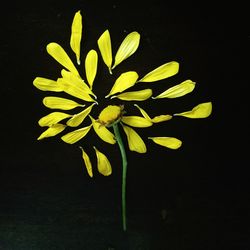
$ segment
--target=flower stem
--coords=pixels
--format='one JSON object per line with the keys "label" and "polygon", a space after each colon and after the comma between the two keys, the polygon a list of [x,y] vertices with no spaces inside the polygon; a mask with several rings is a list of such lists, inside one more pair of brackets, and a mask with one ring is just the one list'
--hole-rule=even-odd
{"label": "flower stem", "polygon": [[118,123],[116,123],[112,125],[116,139],[118,143],[122,158],[122,215],[123,229],[125,232],[127,228],[126,215],[126,184],[127,166],[127,159],[125,150],[124,146],[119,130]]}

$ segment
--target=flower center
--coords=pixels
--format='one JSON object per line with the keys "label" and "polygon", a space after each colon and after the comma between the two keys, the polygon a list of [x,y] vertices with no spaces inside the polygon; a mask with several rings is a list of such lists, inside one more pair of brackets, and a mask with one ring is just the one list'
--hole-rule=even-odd
{"label": "flower center", "polygon": [[99,119],[98,119],[101,124],[105,126],[110,126],[115,123],[120,121],[121,118],[123,114],[123,110],[124,106],[122,105],[119,106],[115,105],[108,105],[107,107],[103,109],[99,115]]}

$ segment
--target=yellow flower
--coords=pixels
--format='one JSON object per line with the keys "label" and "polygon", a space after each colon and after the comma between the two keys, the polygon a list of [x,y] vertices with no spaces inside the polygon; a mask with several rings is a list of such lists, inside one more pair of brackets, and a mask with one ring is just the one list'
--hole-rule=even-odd
{"label": "yellow flower", "polygon": [[[81,60],[82,22],[82,17],[79,10],[74,16],[71,28],[70,46],[75,55],[77,65],[84,61],[85,77],[81,75],[80,70],[73,62],[66,52],[59,44],[52,42],[47,45],[47,53],[63,66],[60,76],[56,79],[49,79],[45,77],[36,77],[33,82],[34,86],[40,90],[59,93],[63,92],[71,96],[71,98],[48,95],[42,100],[45,106],[54,111],[41,118],[38,122],[41,127],[47,127],[38,138],[38,140],[55,136],[64,131],[68,131],[60,138],[65,142],[69,144],[74,144],[82,139],[86,139],[87,134],[93,129],[98,137],[109,144],[116,144],[118,137],[109,129],[118,124],[123,129],[127,142],[129,150],[141,153],[147,153],[147,148],[145,142],[135,129],[154,126],[158,123],[168,121],[177,116],[181,116],[191,118],[204,118],[210,116],[212,109],[212,102],[207,102],[196,105],[192,110],[171,114],[160,114],[152,118],[143,108],[136,104],[133,106],[139,111],[138,115],[129,115],[126,111],[126,107],[130,101],[143,103],[146,99],[178,98],[190,93],[195,89],[195,82],[189,79],[167,89],[161,93],[153,97],[153,88],[142,88],[142,83],[145,84],[160,81],[173,76],[179,72],[179,63],[175,61],[166,62],[156,67],[140,78],[138,71],[131,70],[121,73],[114,82],[106,96],[109,100],[116,99],[123,101],[123,103],[114,105],[112,103],[102,110],[99,111],[99,116],[95,119],[91,114],[92,108],[98,108],[98,97],[92,89],[97,88],[100,83],[95,83],[95,79],[98,71],[98,50],[92,49],[86,53],[85,60]],[[125,36],[113,58],[113,54],[110,31],[106,29],[97,40],[97,43],[100,55],[110,74],[116,69],[119,64],[134,54],[139,47],[140,39],[140,34],[134,30]],[[176,149],[180,147],[182,143],[179,139],[169,136],[154,136],[148,137],[149,140],[159,145],[172,149]],[[106,155],[94,147],[97,159],[97,168],[99,172],[105,176],[111,175],[112,171],[111,165]],[[81,146],[82,156],[89,175],[93,178],[93,173],[91,161],[86,151]],[[132,89],[135,85],[141,89],[128,91],[128,89]],[[77,129],[69,131],[71,127]]]}

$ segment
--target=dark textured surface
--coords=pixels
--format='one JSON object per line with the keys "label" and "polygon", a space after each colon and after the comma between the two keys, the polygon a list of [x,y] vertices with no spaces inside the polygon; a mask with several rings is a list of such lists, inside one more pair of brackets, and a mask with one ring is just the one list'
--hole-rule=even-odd
{"label": "dark textured surface", "polygon": [[[1,46],[0,50],[1,82],[1,143],[0,176],[0,250],[79,250],[112,250],[174,250],[249,249],[246,223],[248,216],[247,168],[249,164],[245,159],[247,151],[243,143],[249,132],[245,116],[249,113],[246,94],[249,80],[245,77],[245,64],[249,50],[249,36],[244,8],[228,6],[220,9],[204,4],[190,8],[183,6],[169,6],[163,0],[136,6],[136,1],[45,1],[29,3],[10,1],[1,10]],[[144,105],[153,114],[186,110],[199,103],[211,100],[214,104],[212,117],[203,120],[175,119],[167,124],[162,124],[155,128],[146,129],[141,132],[145,139],[151,132],[183,139],[183,147],[177,151],[167,150],[148,143],[148,154],[128,153],[129,165],[127,187],[128,232],[122,232],[120,213],[120,189],[121,163],[118,148],[103,144],[93,136],[91,140],[102,148],[106,145],[113,167],[113,174],[109,177],[102,177],[95,171],[94,179],[89,178],[82,163],[78,147],[63,144],[57,137],[37,143],[36,138],[42,131],[37,124],[38,119],[48,111],[40,104],[44,94],[33,87],[32,82],[36,76],[57,78],[61,68],[46,52],[45,46],[52,41],[58,42],[69,52],[70,28],[73,14],[81,9],[84,22],[83,55],[96,44],[96,40],[107,27],[111,31],[113,45],[116,50],[126,33],[136,30],[142,35],[139,51],[116,69],[121,73],[128,69],[135,69],[141,75],[166,62],[173,60],[180,62],[180,71],[170,84],[189,78],[197,82],[197,87],[191,95],[171,101],[157,102],[157,111],[149,101]],[[99,82],[105,82],[107,70],[103,68],[104,75],[99,75]],[[107,91],[103,83],[98,91]],[[159,84],[159,91],[165,87]],[[88,141],[83,145],[90,147]]]}

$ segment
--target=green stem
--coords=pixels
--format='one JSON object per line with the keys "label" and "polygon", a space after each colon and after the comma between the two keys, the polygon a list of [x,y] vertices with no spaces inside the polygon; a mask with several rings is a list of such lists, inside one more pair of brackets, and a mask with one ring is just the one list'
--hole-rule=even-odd
{"label": "green stem", "polygon": [[125,232],[127,228],[126,217],[126,184],[127,166],[127,159],[125,150],[124,146],[119,130],[118,123],[116,123],[112,125],[113,127],[115,136],[118,143],[122,158],[122,197],[122,215],[123,229]]}

